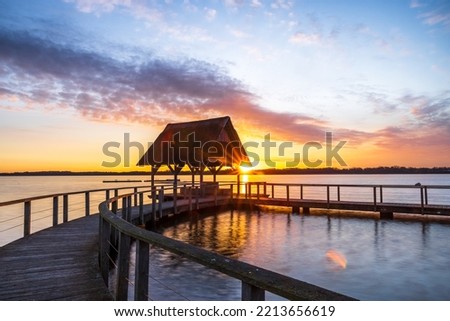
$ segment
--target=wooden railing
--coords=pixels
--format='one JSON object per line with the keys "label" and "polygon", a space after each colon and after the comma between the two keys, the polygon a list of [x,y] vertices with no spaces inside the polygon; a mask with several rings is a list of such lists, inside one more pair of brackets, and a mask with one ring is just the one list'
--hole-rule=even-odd
{"label": "wooden railing", "polygon": [[[147,186],[140,186],[138,187],[121,187],[113,188],[93,189],[73,192],[49,194],[25,198],[3,202],[0,202],[0,207],[6,207],[16,205],[23,205],[23,210],[22,215],[3,219],[0,223],[15,220],[20,220],[21,222],[6,230],[23,226],[22,231],[22,236],[26,236],[32,234],[33,218],[33,202],[44,200],[48,200],[51,201],[51,207],[46,210],[52,218],[51,223],[41,228],[55,226],[73,219],[74,209],[69,206],[69,198],[73,196],[82,196],[82,215],[89,216],[91,213],[91,209],[93,202],[91,195],[95,194],[104,193],[104,199],[110,199],[112,195],[116,196],[119,195],[119,191],[129,190],[134,192],[133,200],[134,205],[138,206],[138,191],[150,188]],[[98,207],[98,197],[94,204]],[[0,232],[5,230],[0,228]],[[81,213],[78,209],[77,214]],[[62,207],[60,204],[62,200]]]}
{"label": "wooden railing", "polygon": [[[315,188],[319,188],[322,190],[320,200],[326,201],[328,205],[333,201],[339,202],[343,201],[342,192],[344,190],[356,189],[370,191],[371,196],[366,195],[356,200],[354,194],[351,200],[349,199],[345,200],[356,202],[361,201],[372,202],[376,211],[377,205],[385,203],[386,190],[389,190],[391,195],[393,190],[397,190],[397,192],[408,190],[408,193],[403,193],[412,200],[409,203],[419,204],[423,212],[426,206],[431,205],[435,205],[450,206],[450,194],[447,197],[447,202],[440,200],[440,203],[431,203],[429,195],[431,190],[447,190],[450,192],[450,185],[384,185],[362,184],[287,184],[259,182],[250,182],[245,184],[245,190],[244,197],[247,199],[273,198],[271,199],[281,198],[289,201],[297,199],[299,200],[312,199],[305,197],[306,191]],[[400,204],[409,202],[403,199],[394,201]],[[296,194],[293,193],[296,188]]]}
{"label": "wooden railing", "polygon": [[[149,286],[149,250],[150,244],[225,274],[241,281],[241,300],[265,300],[265,290],[291,300],[354,300],[353,298],[283,275],[240,261],[229,258],[212,252],[162,235],[136,226],[130,222],[131,216],[126,207],[119,212],[114,204],[121,202],[127,205],[129,197],[133,197],[137,193],[129,193],[109,199],[99,205],[100,217],[99,261],[102,276],[106,284],[110,284],[111,268],[116,267],[115,279],[112,283],[116,285],[112,292],[117,300],[127,300],[129,296],[128,291],[130,283],[134,285],[133,300],[149,300],[148,290]],[[129,271],[131,246],[132,242],[136,242],[135,268],[133,279]],[[232,191],[234,185],[228,185]],[[197,200],[202,203],[202,197]],[[159,208],[164,203],[158,203]],[[196,185],[190,188],[197,189]],[[232,192],[230,198],[234,197]]]}

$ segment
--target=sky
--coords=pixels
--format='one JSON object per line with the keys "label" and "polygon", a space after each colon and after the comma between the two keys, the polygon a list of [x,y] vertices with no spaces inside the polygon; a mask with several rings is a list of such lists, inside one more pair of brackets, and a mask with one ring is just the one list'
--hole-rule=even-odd
{"label": "sky", "polygon": [[[141,146],[147,148],[168,123],[228,116],[251,155],[254,167],[318,166],[349,167],[404,166],[419,167],[450,166],[450,2],[417,0],[376,1],[288,0],[217,0],[213,1],[137,0],[46,0],[40,1],[0,0],[0,172],[55,170],[89,171],[136,170]],[[333,137],[327,148],[326,132]],[[269,136],[272,143],[263,143]]]}

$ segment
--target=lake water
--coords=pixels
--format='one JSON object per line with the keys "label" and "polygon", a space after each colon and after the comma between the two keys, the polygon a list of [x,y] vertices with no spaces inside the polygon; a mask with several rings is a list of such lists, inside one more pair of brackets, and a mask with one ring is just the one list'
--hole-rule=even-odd
{"label": "lake water", "polygon": [[[337,215],[330,215],[325,211],[312,211],[311,215],[294,215],[282,210],[264,209],[258,212],[236,210],[187,216],[175,224],[160,231],[165,235],[188,242],[222,254],[363,300],[450,300],[450,250],[449,245],[450,223],[414,220],[380,220],[369,217],[354,217],[342,212]],[[238,300],[240,293],[240,283],[216,272],[157,249],[151,249],[150,292],[152,299],[161,300],[171,299],[208,300]],[[0,202],[8,200],[44,194],[129,185],[133,187],[137,183],[102,183],[106,179],[149,179],[145,177],[66,176],[62,177],[0,177]],[[413,184],[450,185],[450,175],[306,175],[298,176],[285,175],[281,176],[256,176],[242,177],[250,181],[297,183],[364,184]],[[0,240],[2,245],[21,235],[22,206],[0,207]],[[32,202],[33,217],[39,219],[31,224],[37,230],[51,219],[51,199],[45,202]],[[430,201],[450,204],[449,190],[430,191]],[[84,215],[84,196],[70,198],[70,208],[77,209],[73,215]],[[96,203],[104,199],[104,192],[90,198]],[[227,176],[219,179],[232,181],[235,177]],[[95,203],[90,212],[97,212]],[[267,299],[279,299],[271,294]]]}

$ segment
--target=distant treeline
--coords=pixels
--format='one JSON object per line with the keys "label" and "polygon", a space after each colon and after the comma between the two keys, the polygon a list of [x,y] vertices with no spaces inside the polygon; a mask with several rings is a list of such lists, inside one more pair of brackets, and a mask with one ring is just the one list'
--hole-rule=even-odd
{"label": "distant treeline", "polygon": [[[276,169],[266,169],[249,171],[248,174],[284,175],[333,174],[450,174],[450,167],[442,167],[424,168],[393,166],[389,167],[357,168],[298,168]],[[92,171],[75,172],[71,171],[39,171],[27,172],[0,173],[0,176],[77,176],[100,175],[104,176],[111,175],[150,175],[149,171],[112,172]],[[237,171],[229,169],[219,171],[219,175],[235,175]],[[164,171],[160,170],[157,175],[171,175],[170,171]],[[191,173],[187,171],[182,171],[180,175],[190,175]],[[206,176],[210,174],[210,171],[205,171]]]}

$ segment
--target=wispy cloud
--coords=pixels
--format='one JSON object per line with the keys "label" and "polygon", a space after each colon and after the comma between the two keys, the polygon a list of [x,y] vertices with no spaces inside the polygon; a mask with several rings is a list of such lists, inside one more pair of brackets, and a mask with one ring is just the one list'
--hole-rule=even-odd
{"label": "wispy cloud", "polygon": [[148,57],[146,61],[140,64],[118,61],[96,53],[50,42],[27,33],[9,32],[1,31],[0,36],[0,66],[7,69],[7,75],[0,78],[0,98],[15,97],[33,108],[62,108],[76,110],[84,117],[98,121],[123,121],[136,122],[152,125],[162,125],[168,122],[196,119],[227,114],[252,128],[258,128],[264,131],[278,133],[280,139],[295,136],[299,140],[322,139],[326,129],[323,123],[311,117],[298,114],[278,113],[261,108],[256,102],[257,98],[245,89],[244,85],[237,80],[232,78],[218,66],[194,59],[169,60],[154,56]]}
{"label": "wispy cloud", "polygon": [[316,33],[310,34],[303,33],[301,32],[297,32],[289,38],[289,42],[302,45],[311,45],[318,44],[321,42],[321,38],[319,34],[314,34]]}
{"label": "wispy cloud", "polygon": [[208,19],[208,21],[212,21],[216,18],[217,14],[217,11],[214,9],[209,8],[205,7],[204,9],[207,21]]}

